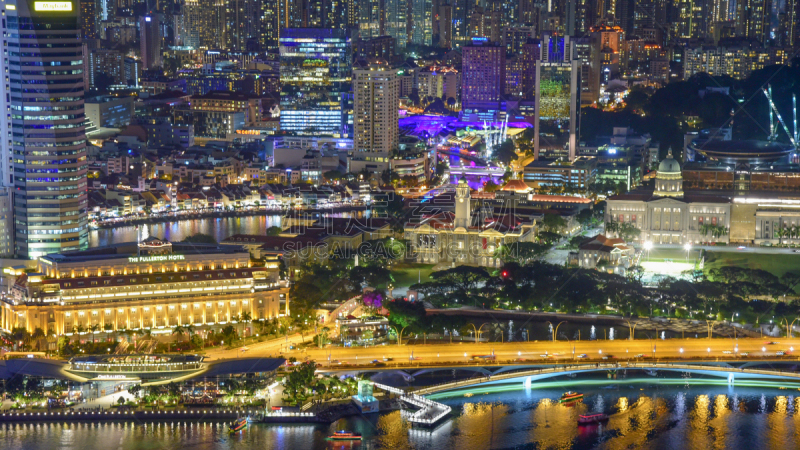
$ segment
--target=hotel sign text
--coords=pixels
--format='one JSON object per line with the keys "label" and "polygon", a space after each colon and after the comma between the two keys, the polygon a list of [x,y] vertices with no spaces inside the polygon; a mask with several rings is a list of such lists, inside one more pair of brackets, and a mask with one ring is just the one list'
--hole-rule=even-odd
{"label": "hotel sign text", "polygon": [[170,255],[158,255],[154,256],[134,257],[128,257],[130,263],[141,263],[152,262],[175,261],[180,261],[185,260],[184,255],[176,254]]}

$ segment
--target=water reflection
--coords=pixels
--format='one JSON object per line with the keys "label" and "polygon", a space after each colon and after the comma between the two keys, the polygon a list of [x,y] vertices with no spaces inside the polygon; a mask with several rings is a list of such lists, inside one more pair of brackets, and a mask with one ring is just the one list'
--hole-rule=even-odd
{"label": "water reflection", "polygon": [[[799,398],[776,389],[739,387],[693,385],[687,388],[679,379],[675,384],[643,384],[629,379],[613,385],[614,389],[602,389],[583,383],[585,401],[569,407],[558,403],[559,394],[575,387],[564,385],[562,389],[532,389],[489,393],[476,389],[472,397],[454,396],[440,400],[452,406],[455,412],[449,421],[433,430],[411,428],[398,411],[343,419],[331,425],[253,425],[243,432],[230,437],[224,423],[215,421],[87,423],[40,423],[0,425],[0,449],[48,450],[69,449],[141,450],[159,448],[190,448],[194,450],[241,449],[390,449],[471,450],[521,448],[554,449],[744,449],[748,450],[800,448],[800,429]],[[328,442],[324,438],[337,428],[360,432],[366,439],[361,443]],[[578,414],[599,411],[609,414],[610,420],[605,424],[586,427],[577,425]]]}

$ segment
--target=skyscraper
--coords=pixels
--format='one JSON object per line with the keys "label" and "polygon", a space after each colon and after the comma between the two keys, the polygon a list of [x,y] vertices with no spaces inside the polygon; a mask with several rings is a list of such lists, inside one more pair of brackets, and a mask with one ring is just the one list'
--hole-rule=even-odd
{"label": "skyscraper", "polygon": [[381,8],[381,0],[358,0],[358,5],[359,37],[363,39],[385,35],[384,12]]}
{"label": "skyscraper", "polygon": [[413,25],[413,29],[411,37],[412,44],[431,46],[433,34],[433,21],[432,0],[411,0],[412,4]]}
{"label": "skyscraper", "polygon": [[98,35],[97,30],[98,16],[97,0],[80,0],[80,19],[82,35],[83,39],[97,39]]}
{"label": "skyscraper", "polygon": [[407,44],[407,1],[403,0],[385,0],[384,4],[385,16],[385,33],[395,39],[396,48],[404,49]]}
{"label": "skyscraper", "polygon": [[[542,40],[541,57],[536,66],[535,121],[535,135],[534,158],[538,159],[541,146],[545,146],[554,149],[566,149],[570,161],[574,160],[576,155],[580,116],[580,62],[574,58],[569,36],[544,35]],[[548,137],[542,138],[542,133]]]}
{"label": "skyscraper", "polygon": [[281,131],[297,134],[339,136],[346,134],[347,109],[344,104],[351,85],[351,42],[345,30],[337,29],[289,28],[283,30],[280,39],[281,113],[280,118]]}
{"label": "skyscraper", "polygon": [[[12,0],[5,4],[5,26],[3,30],[7,45],[7,58],[0,63],[7,78],[3,79],[5,93],[0,104],[4,110],[10,111],[10,125],[4,120],[3,140],[10,135],[14,172],[14,222],[16,254],[22,257],[36,257],[46,254],[87,248],[87,185],[86,140],[84,128],[84,86],[78,0],[51,2]],[[57,48],[52,46],[53,41],[59,43]]]}
{"label": "skyscraper", "polygon": [[140,31],[140,52],[142,60],[142,65],[145,70],[157,67],[163,67],[163,62],[162,49],[163,37],[161,33],[161,14],[149,14],[151,15],[141,16],[139,21]]}
{"label": "skyscraper", "polygon": [[358,172],[365,168],[373,172],[382,171],[388,168],[390,154],[398,146],[398,123],[399,81],[395,71],[390,69],[386,63],[368,64],[362,60],[353,71],[354,111],[353,115],[354,137],[354,150],[349,168],[350,172]]}
{"label": "skyscraper", "polygon": [[505,82],[505,62],[506,48],[500,44],[491,43],[485,38],[473,38],[473,44],[462,47],[462,102],[464,109],[499,109],[499,103],[504,92]]}

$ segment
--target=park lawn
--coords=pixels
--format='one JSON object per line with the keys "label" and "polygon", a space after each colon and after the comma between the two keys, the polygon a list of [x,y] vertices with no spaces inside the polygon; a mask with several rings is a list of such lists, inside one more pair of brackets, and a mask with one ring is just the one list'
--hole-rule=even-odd
{"label": "park lawn", "polygon": [[393,265],[391,272],[395,282],[395,287],[408,287],[417,283],[420,278],[422,282],[429,281],[429,277],[435,264],[398,263]]}
{"label": "park lawn", "polygon": [[[662,248],[654,247],[649,252],[645,250],[645,255],[643,255],[642,261],[663,262],[666,260],[671,260],[674,262],[687,262],[687,251],[681,248]],[[691,250],[689,253],[689,263],[697,259],[699,255],[699,250]]]}
{"label": "park lawn", "polygon": [[764,270],[780,277],[787,272],[794,271],[800,272],[800,255],[788,254],[769,254],[747,253],[721,252],[716,252],[708,251],[704,270],[707,275],[709,270],[726,266],[734,266],[738,267]]}

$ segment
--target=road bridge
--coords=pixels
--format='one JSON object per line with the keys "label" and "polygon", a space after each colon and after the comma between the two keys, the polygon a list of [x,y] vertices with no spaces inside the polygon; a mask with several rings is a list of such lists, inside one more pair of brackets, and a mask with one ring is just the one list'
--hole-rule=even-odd
{"label": "road bridge", "polygon": [[767,380],[800,382],[800,373],[787,371],[728,367],[690,363],[645,363],[632,366],[624,366],[608,363],[602,364],[598,363],[572,366],[559,366],[541,369],[521,370],[465,380],[444,383],[437,385],[421,388],[414,391],[417,395],[428,395],[439,392],[479,385],[483,386],[487,385],[506,384],[518,381],[529,387],[532,382],[564,375],[573,374],[612,371],[623,369],[653,370],[683,373],[689,373],[727,378],[729,384],[734,384],[736,379],[763,379]]}

